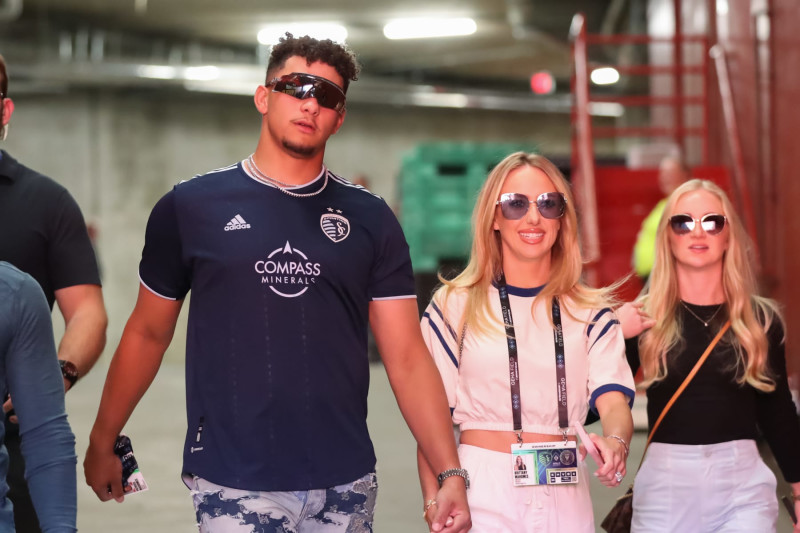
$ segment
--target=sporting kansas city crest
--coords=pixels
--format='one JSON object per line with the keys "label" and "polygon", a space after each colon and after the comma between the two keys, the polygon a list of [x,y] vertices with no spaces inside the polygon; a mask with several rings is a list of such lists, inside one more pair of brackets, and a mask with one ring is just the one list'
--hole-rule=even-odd
{"label": "sporting kansas city crest", "polygon": [[[328,208],[329,213],[325,213],[321,215],[320,224],[325,235],[335,243],[338,243],[344,240],[349,235],[350,229],[350,223],[345,217],[339,214],[334,214],[332,208]],[[341,210],[336,210],[337,213],[341,213]]]}

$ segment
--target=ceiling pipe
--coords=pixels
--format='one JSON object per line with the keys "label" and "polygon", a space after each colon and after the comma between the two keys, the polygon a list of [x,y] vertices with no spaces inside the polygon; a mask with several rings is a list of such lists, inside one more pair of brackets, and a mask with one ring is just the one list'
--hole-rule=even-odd
{"label": "ceiling pipe", "polygon": [[[243,64],[193,66],[189,65],[148,64],[104,60],[99,62],[81,61],[32,62],[16,66],[14,76],[22,81],[55,86],[65,90],[69,87],[103,87],[111,89],[147,89],[172,88],[204,93],[238,95],[252,97],[256,87],[263,82],[263,66]],[[530,93],[482,90],[465,87],[415,84],[362,76],[348,91],[348,100],[353,104],[376,104],[403,107],[425,107],[492,110],[522,113],[569,113],[571,109],[570,95],[535,96]],[[618,104],[597,103],[590,113],[601,116],[618,116],[622,111]]]}

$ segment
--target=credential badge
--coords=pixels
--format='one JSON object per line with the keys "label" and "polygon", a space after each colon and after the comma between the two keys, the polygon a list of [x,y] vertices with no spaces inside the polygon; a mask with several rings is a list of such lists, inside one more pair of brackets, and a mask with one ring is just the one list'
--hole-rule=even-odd
{"label": "credential badge", "polygon": [[350,223],[344,216],[337,214],[329,213],[325,213],[321,215],[320,224],[325,235],[335,243],[338,243],[346,239],[350,232]]}

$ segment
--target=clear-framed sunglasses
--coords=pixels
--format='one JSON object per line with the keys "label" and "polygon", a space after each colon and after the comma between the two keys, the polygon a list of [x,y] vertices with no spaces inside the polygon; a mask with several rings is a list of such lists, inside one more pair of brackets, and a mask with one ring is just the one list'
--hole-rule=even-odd
{"label": "clear-framed sunglasses", "polygon": [[566,198],[563,193],[555,192],[542,193],[534,200],[530,200],[527,195],[520,193],[505,193],[500,196],[500,200],[495,203],[500,206],[503,215],[506,219],[513,220],[517,220],[525,216],[529,209],[530,204],[536,204],[539,214],[543,217],[549,219],[555,219],[560,218],[564,214],[566,207]]}

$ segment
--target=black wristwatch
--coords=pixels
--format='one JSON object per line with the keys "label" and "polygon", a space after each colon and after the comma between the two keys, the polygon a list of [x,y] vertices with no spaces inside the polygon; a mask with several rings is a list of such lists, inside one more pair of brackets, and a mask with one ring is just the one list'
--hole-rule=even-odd
{"label": "black wristwatch", "polygon": [[463,478],[465,483],[465,488],[468,489],[470,488],[470,484],[469,477],[467,470],[462,468],[456,469],[449,469],[444,471],[437,476],[438,483],[440,488],[446,478],[454,476],[459,476]]}
{"label": "black wristwatch", "polygon": [[65,360],[59,360],[59,362],[63,378],[67,380],[70,384],[70,387],[74,385],[80,376],[79,372],[75,364],[69,361]]}

